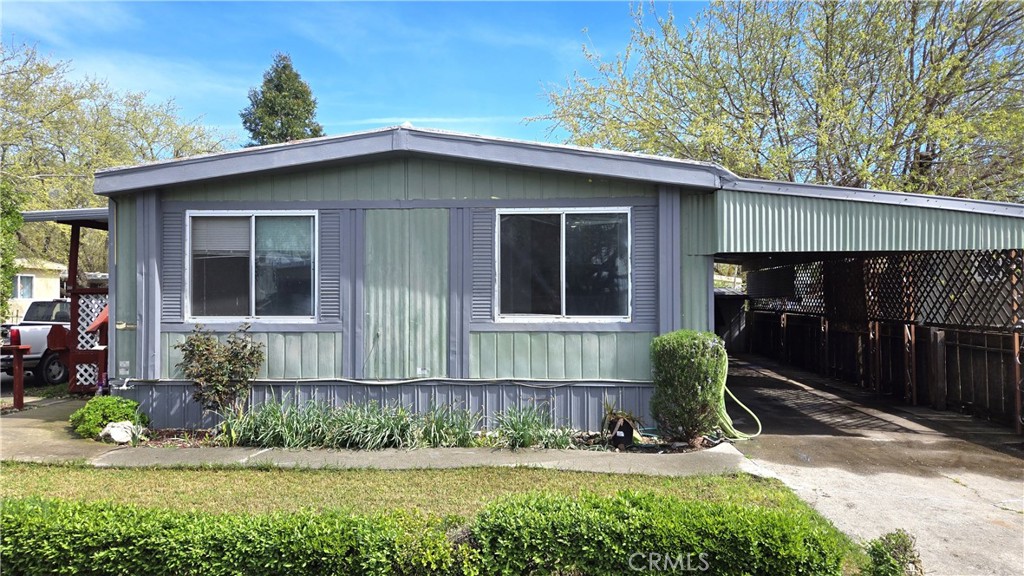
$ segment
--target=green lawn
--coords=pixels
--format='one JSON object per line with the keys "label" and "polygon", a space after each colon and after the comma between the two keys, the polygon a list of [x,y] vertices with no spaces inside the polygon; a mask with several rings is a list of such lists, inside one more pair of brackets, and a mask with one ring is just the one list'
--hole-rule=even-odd
{"label": "green lawn", "polygon": [[632,475],[614,475],[525,468],[478,468],[431,470],[315,470],[194,468],[190,469],[107,469],[71,465],[56,466],[0,462],[0,498],[36,496],[74,500],[103,500],[172,509],[235,512],[292,511],[302,509],[345,509],[362,513],[401,508],[441,516],[470,516],[491,499],[504,494],[540,490],[576,495],[582,490],[609,495],[621,489],[648,490],[687,499],[725,501],[774,507],[803,508],[807,506],[778,481],[746,475],[673,478]]}

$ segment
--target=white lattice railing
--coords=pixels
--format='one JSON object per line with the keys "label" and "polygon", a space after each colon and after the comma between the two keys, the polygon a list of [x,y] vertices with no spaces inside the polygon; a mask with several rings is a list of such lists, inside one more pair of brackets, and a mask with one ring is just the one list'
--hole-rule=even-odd
{"label": "white lattice railing", "polygon": [[[77,319],[77,324],[74,328],[76,336],[77,350],[89,350],[99,344],[99,334],[95,332],[87,332],[88,328],[98,317],[108,302],[108,294],[91,292],[73,293],[73,307],[77,303],[78,310]],[[99,380],[99,368],[96,364],[88,363],[77,363],[76,368],[76,386],[95,386]]]}

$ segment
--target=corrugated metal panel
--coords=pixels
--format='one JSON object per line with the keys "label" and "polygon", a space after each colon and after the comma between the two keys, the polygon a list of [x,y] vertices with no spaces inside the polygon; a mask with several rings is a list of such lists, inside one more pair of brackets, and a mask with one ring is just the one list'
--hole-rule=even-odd
{"label": "corrugated metal panel", "polygon": [[364,337],[365,345],[364,355],[365,377],[378,379],[411,378],[426,375],[433,377],[446,375],[448,295],[448,210],[416,209],[412,210],[369,210],[366,214],[366,268],[364,285],[365,303]]}
{"label": "corrugated metal panel", "polygon": [[700,255],[707,254],[713,254],[717,251],[715,247],[718,224],[714,194],[682,193],[680,197],[682,254]]}
{"label": "corrugated metal panel", "polygon": [[[263,345],[267,359],[256,378],[317,379],[342,377],[343,363],[342,359],[343,339],[341,332],[275,333],[251,333],[254,341]],[[185,340],[186,333],[162,333],[160,337],[161,371],[161,378],[178,379],[183,377],[177,365],[182,359],[181,352],[173,347]],[[223,340],[226,336],[220,333],[219,337]]]}
{"label": "corrugated metal panel", "polygon": [[656,196],[656,188],[651,184],[602,178],[592,178],[582,175],[535,171],[498,166],[421,158],[397,158],[281,174],[266,174],[187,185],[165,190],[160,197],[166,201],[239,201],[243,200],[274,201],[472,199],[502,199],[619,197]]}
{"label": "corrugated metal panel", "polygon": [[721,190],[715,194],[721,222],[717,234],[717,251],[724,253],[774,252],[897,251],[967,250],[1004,249],[1024,245],[1024,220],[1019,218],[916,207]]}
{"label": "corrugated metal panel", "polygon": [[658,206],[639,206],[632,209],[632,247],[631,261],[632,269],[632,318],[634,322],[658,322]]}
{"label": "corrugated metal panel", "polygon": [[653,333],[613,332],[592,333],[544,332],[475,332],[470,335],[470,377],[475,378],[596,379],[650,380],[649,348]]}
{"label": "corrugated metal panel", "polygon": [[[116,271],[115,286],[116,296],[113,322],[116,354],[115,363],[109,371],[118,378],[126,376],[120,370],[121,362],[129,361],[129,377],[137,377],[136,355],[137,351],[137,334],[136,327],[138,323],[137,304],[138,285],[136,276],[137,268],[137,201],[135,196],[117,199],[116,204],[116,227],[114,256],[116,260]],[[125,323],[126,328],[116,329],[118,323]]]}
{"label": "corrugated metal panel", "polygon": [[[524,383],[505,382],[453,383],[441,381],[409,384],[380,385],[321,382],[311,383],[255,383],[250,397],[252,404],[257,406],[271,399],[304,402],[315,400],[333,406],[355,403],[373,402],[389,405],[401,404],[417,412],[425,411],[432,405],[450,405],[481,414],[481,428],[494,428],[496,414],[514,407],[519,408],[529,405],[543,406],[550,412],[554,425],[595,431],[600,429],[606,402],[637,415],[644,424],[651,424],[649,409],[653,386],[646,384],[619,384],[582,382],[556,386],[536,386]],[[116,390],[115,394],[140,401],[140,408],[150,416],[153,428],[209,428],[217,425],[216,417],[201,410],[191,397],[190,383],[170,381],[157,383],[137,382],[130,390]]]}
{"label": "corrugated metal panel", "polygon": [[713,319],[709,314],[713,296],[712,278],[713,264],[713,256],[704,256],[682,255],[681,260],[681,289],[682,328],[694,330],[713,330]]}

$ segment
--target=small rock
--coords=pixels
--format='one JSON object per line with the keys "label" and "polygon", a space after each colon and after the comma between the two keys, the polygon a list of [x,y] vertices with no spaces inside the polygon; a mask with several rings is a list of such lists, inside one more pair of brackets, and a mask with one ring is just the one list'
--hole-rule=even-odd
{"label": "small rock", "polygon": [[121,421],[107,424],[100,434],[100,439],[105,441],[109,440],[118,444],[126,444],[132,441],[134,430],[134,424],[129,421]]}

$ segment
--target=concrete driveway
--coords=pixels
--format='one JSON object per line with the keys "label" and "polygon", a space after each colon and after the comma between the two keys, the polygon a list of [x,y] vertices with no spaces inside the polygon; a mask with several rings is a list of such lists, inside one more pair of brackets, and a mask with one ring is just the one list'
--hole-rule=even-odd
{"label": "concrete driveway", "polygon": [[[843,531],[862,542],[901,527],[915,536],[927,575],[1018,575],[1024,572],[1024,440],[1007,428],[994,427],[967,417],[924,409],[893,410],[849,389],[823,387],[830,383],[813,375],[773,365],[769,370],[761,359],[751,358],[749,362],[733,361],[728,387],[761,418],[765,430],[760,438],[735,444],[746,456],[778,477]],[[727,407],[741,430],[752,430],[752,419],[730,401]]]}

